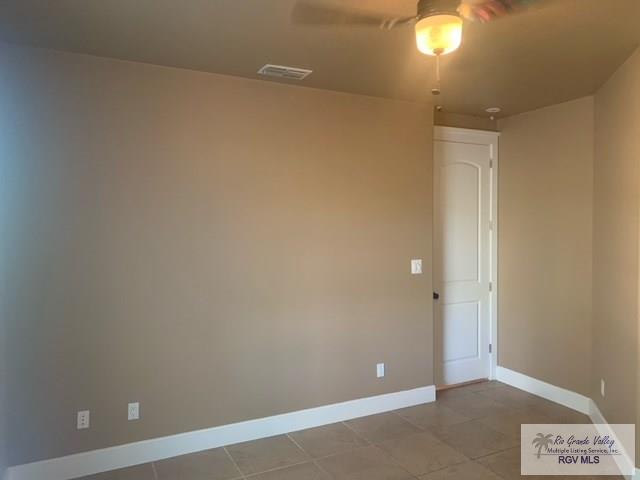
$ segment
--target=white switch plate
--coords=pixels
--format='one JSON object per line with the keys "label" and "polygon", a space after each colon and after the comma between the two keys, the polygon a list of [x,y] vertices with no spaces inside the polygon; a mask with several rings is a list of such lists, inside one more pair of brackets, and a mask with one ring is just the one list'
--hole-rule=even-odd
{"label": "white switch plate", "polygon": [[601,379],[600,386],[600,392],[602,397],[604,398],[605,396],[605,383],[604,379]]}
{"label": "white switch plate", "polygon": [[77,414],[77,428],[78,430],[83,429],[88,429],[90,425],[90,413],[89,409],[84,411],[78,411]]}
{"label": "white switch plate", "polygon": [[139,402],[134,402],[136,403],[129,403],[128,406],[128,419],[129,421],[133,420],[137,420],[140,418],[139,409]]}
{"label": "white switch plate", "polygon": [[381,378],[385,376],[385,364],[383,363],[378,363],[376,367],[376,372],[377,378]]}
{"label": "white switch plate", "polygon": [[411,262],[411,273],[415,275],[416,274],[422,274],[422,260],[420,259],[412,259]]}

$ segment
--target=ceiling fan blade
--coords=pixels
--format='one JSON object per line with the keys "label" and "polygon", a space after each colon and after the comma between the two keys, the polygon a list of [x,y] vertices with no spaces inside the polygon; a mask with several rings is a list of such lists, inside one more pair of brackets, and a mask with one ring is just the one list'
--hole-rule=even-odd
{"label": "ceiling fan blade", "polygon": [[416,20],[416,16],[408,17],[392,18],[368,13],[360,11],[327,6],[305,1],[298,1],[291,12],[291,16],[293,23],[302,25],[327,26],[366,26],[377,27],[383,29],[390,29],[411,24]]}
{"label": "ceiling fan blade", "polygon": [[461,0],[458,11],[463,18],[472,21],[476,21],[484,23],[525,11],[539,0]]}

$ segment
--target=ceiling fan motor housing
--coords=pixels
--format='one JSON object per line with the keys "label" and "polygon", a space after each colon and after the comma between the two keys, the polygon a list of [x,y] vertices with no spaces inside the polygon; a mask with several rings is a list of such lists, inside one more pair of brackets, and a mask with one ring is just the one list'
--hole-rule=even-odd
{"label": "ceiling fan motor housing", "polygon": [[457,10],[460,4],[460,0],[418,0],[418,12],[417,17],[420,19],[439,14],[458,15],[458,11]]}

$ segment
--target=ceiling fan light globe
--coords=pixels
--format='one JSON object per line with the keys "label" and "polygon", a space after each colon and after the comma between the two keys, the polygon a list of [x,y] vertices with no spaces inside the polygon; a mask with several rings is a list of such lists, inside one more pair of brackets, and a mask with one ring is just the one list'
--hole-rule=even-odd
{"label": "ceiling fan light globe", "polygon": [[418,50],[423,53],[429,55],[447,54],[453,52],[461,45],[463,20],[458,16],[450,14],[437,14],[423,18],[417,22],[415,27],[416,33],[416,39]]}

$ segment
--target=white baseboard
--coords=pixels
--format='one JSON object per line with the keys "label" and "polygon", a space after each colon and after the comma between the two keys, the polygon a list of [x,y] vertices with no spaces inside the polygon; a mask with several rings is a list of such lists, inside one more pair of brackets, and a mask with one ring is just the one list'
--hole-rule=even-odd
{"label": "white baseboard", "polygon": [[[595,401],[590,400],[590,411],[589,415],[593,424],[602,426],[602,429],[598,428],[600,434],[605,435],[611,435],[615,436],[615,432],[605,426],[610,424],[609,423],[600,410]],[[640,480],[640,469],[635,469],[635,474],[629,475],[624,475],[625,480]],[[617,457],[616,461],[621,471],[626,471],[624,458],[626,453],[621,457]],[[627,462],[626,467],[631,466]],[[625,451],[624,446],[621,450]]]}
{"label": "white baseboard", "polygon": [[13,467],[9,468],[6,480],[66,480],[173,457],[246,441],[277,435],[351,419],[435,401],[435,385],[415,389],[380,395],[253,420],[196,431],[147,440]]}
{"label": "white baseboard", "polygon": [[592,399],[591,402],[589,416],[593,424],[604,424],[608,423],[596,404]]}
{"label": "white baseboard", "polygon": [[591,399],[583,395],[545,382],[509,369],[504,367],[498,366],[496,372],[496,379],[502,382],[528,392],[539,396],[577,411],[586,415],[591,415]]}
{"label": "white baseboard", "polygon": [[[525,391],[539,396],[572,409],[589,416],[593,424],[607,425],[608,423],[594,401],[588,397],[577,393],[545,382],[506,368],[498,366],[496,372],[496,379],[502,382]],[[626,480],[640,480],[640,469],[636,469],[635,476],[625,476]]]}

